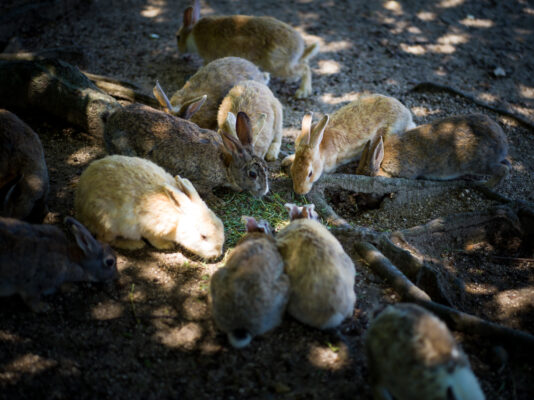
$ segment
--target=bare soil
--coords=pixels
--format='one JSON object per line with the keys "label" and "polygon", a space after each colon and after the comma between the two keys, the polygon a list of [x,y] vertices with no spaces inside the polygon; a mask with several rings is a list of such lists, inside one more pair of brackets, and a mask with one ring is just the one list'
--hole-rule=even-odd
{"label": "bare soil", "polygon": [[[279,328],[255,340],[245,350],[235,351],[212,323],[207,296],[210,275],[223,263],[202,263],[179,252],[163,252],[148,248],[134,252],[118,251],[119,282],[107,287],[87,284],[67,286],[47,299],[53,311],[41,316],[31,313],[17,297],[0,298],[0,399],[31,398],[54,399],[80,398],[149,399],[164,398],[219,399],[367,399],[371,398],[368,372],[363,354],[363,337],[373,312],[385,304],[399,301],[398,296],[362,264],[358,264],[355,290],[358,298],[354,315],[335,330],[319,331],[302,325],[287,316]],[[284,106],[284,151],[290,153],[304,113],[311,109],[317,116],[334,111],[363,92],[376,92],[395,96],[412,110],[417,125],[439,117],[470,112],[483,112],[499,122],[509,138],[512,174],[496,191],[510,198],[534,201],[534,131],[511,118],[502,116],[449,93],[413,93],[408,90],[420,81],[434,81],[470,93],[479,99],[514,112],[534,122],[534,3],[524,0],[503,1],[487,0],[336,1],[245,1],[202,1],[202,14],[243,14],[275,16],[297,28],[308,42],[319,42],[322,50],[312,61],[313,95],[304,101],[292,98],[298,83],[273,78],[270,86]],[[175,37],[187,0],[112,0],[36,2],[9,0],[0,4],[0,51],[37,51],[45,48],[73,46],[81,51],[64,58],[85,71],[131,81],[149,94],[157,78],[169,94],[180,87],[203,63],[197,56],[177,53]],[[465,298],[458,304],[464,311],[534,334],[534,275],[533,248],[477,242],[469,249],[436,247],[434,257],[465,282]],[[59,225],[64,215],[73,215],[73,194],[78,178],[89,162],[105,155],[101,140],[44,115],[27,113],[19,115],[37,131],[43,141],[51,182],[50,211],[45,222]],[[466,188],[401,209],[375,209],[355,211],[356,194],[338,191],[327,193],[337,212],[355,224],[382,230],[393,230],[415,226],[445,215],[484,209],[495,203]],[[480,337],[457,333],[488,399],[534,399],[534,367],[531,355],[505,351]],[[276,162],[272,164],[273,179],[279,175]],[[281,193],[283,199],[291,200],[290,193]],[[348,244],[346,251],[357,260]]]}

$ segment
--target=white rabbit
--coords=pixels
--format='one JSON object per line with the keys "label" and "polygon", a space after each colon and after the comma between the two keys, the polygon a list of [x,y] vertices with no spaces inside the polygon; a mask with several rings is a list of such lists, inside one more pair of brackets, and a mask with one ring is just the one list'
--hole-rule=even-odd
{"label": "white rabbit", "polygon": [[365,344],[374,393],[375,400],[389,400],[393,398],[400,400],[485,400],[484,395],[475,376],[472,371],[467,357],[443,322],[431,313],[419,306],[412,304],[389,305],[372,321],[366,335]]}
{"label": "white rabbit", "polygon": [[264,333],[276,327],[281,321],[289,296],[289,279],[284,272],[284,265],[267,222],[262,220],[258,223],[253,217],[242,217],[246,224],[248,234],[241,239],[231,253],[224,267],[220,268],[212,277],[210,283],[210,289],[213,317],[218,327],[226,333],[231,344],[238,349],[249,344],[253,337]]}
{"label": "white rabbit", "polygon": [[290,277],[291,291],[288,306],[288,312],[296,319],[311,326],[323,329],[336,327],[346,318],[352,315],[356,299],[354,290],[355,274],[354,264],[335,237],[319,222],[314,219],[315,214],[311,205],[301,209],[293,204],[286,204],[292,222],[276,235],[277,246],[284,261],[286,274]]}
{"label": "white rabbit", "polygon": [[61,229],[55,226],[44,224],[35,225],[9,218],[0,218],[0,296],[7,296],[19,294],[28,306],[35,312],[47,311],[50,307],[41,301],[41,296],[53,293],[63,282],[84,281],[106,281],[114,279],[118,276],[116,265],[116,258],[111,248],[107,244],[103,244],[94,239],[85,227],[73,218],[65,217],[65,223],[75,240],[68,239]]}
{"label": "white rabbit", "polygon": [[178,176],[173,177],[151,161],[140,158],[114,155],[92,162],[82,174],[75,194],[75,208],[77,217],[101,240],[126,249],[136,249],[144,246],[143,237],[158,249],[171,249],[177,243],[188,250],[205,258],[221,256],[224,239],[224,231],[222,222],[205,204],[189,180]]}

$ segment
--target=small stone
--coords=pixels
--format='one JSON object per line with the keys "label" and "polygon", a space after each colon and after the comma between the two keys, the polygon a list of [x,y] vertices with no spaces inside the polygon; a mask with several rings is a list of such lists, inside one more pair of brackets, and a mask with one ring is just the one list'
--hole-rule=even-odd
{"label": "small stone", "polygon": [[505,77],[506,75],[506,74],[505,70],[501,67],[497,67],[493,70],[493,75],[494,73],[495,77]]}

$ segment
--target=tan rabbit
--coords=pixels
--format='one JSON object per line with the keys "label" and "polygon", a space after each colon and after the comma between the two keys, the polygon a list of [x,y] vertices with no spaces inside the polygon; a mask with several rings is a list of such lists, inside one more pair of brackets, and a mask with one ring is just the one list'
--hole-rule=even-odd
{"label": "tan rabbit", "polygon": [[355,274],[355,266],[338,241],[321,223],[313,219],[313,206],[307,219],[295,204],[285,204],[292,219],[291,223],[277,234],[276,239],[278,248],[285,264],[285,271],[290,280],[291,290],[288,306],[288,312],[295,318],[303,323],[322,329],[334,328],[353,313],[356,297],[354,290]]}
{"label": "tan rabbit", "polygon": [[43,312],[48,310],[49,306],[41,301],[41,296],[52,293],[65,282],[86,281],[98,282],[111,280],[117,278],[116,258],[110,246],[96,241],[85,227],[73,218],[67,216],[64,221],[72,237],[68,238],[59,227],[45,224],[32,224],[9,218],[0,218],[0,296],[7,296],[19,294],[28,306],[35,312]]}
{"label": "tan rabbit", "polygon": [[442,180],[454,179],[467,174],[480,175],[491,175],[491,179],[485,183],[492,188],[509,174],[510,164],[506,158],[508,151],[507,139],[499,125],[487,116],[480,114],[469,114],[440,119],[428,124],[422,125],[398,135],[393,135],[384,139],[379,136],[368,142],[357,169],[356,174],[372,176],[400,177],[414,179],[420,178]]}
{"label": "tan rabbit", "polygon": [[32,222],[41,222],[48,212],[47,199],[49,188],[49,177],[42,144],[37,134],[25,123],[14,114],[6,110],[0,109],[0,216],[22,219]]}
{"label": "tan rabbit", "polygon": [[303,119],[302,131],[295,141],[295,155],[285,158],[282,165],[286,167],[291,164],[290,171],[293,182],[294,191],[298,194],[307,194],[323,173],[331,173],[339,166],[359,158],[367,141],[372,138],[379,132],[385,135],[396,134],[414,127],[411,112],[396,99],[378,94],[372,94],[358,99],[342,107],[333,114],[329,123],[327,115],[315,125],[311,125],[311,114],[306,115]]}
{"label": "tan rabbit", "polygon": [[240,240],[230,255],[224,267],[219,269],[212,277],[210,283],[211,305],[213,316],[218,328],[227,333],[230,343],[237,348],[244,347],[249,344],[253,337],[264,333],[276,327],[281,321],[289,296],[289,278],[284,272],[284,265],[267,222],[263,221],[257,222],[253,217],[243,217],[248,234]]}
{"label": "tan rabbit", "polygon": [[178,112],[192,101],[196,100],[206,94],[206,100],[203,106],[193,115],[189,119],[200,127],[213,130],[217,128],[217,116],[219,105],[232,87],[242,81],[251,80],[268,85],[270,78],[269,73],[263,72],[255,65],[251,62],[245,59],[237,57],[226,57],[214,60],[201,68],[191,77],[188,80],[183,87],[172,95],[170,102],[174,113]]}
{"label": "tan rabbit", "polygon": [[299,33],[290,26],[272,17],[256,17],[243,15],[217,16],[200,18],[200,0],[195,0],[193,6],[186,9],[183,16],[183,24],[176,34],[179,53],[198,53],[206,63],[216,59],[228,56],[242,57],[249,60],[259,67],[275,76],[283,78],[301,78],[301,84],[296,93],[296,98],[303,98],[308,96],[312,93],[311,71],[307,61],[319,51],[317,43],[307,46]]}
{"label": "tan rabbit", "polygon": [[375,400],[388,400],[394,398],[398,400],[484,400],[485,397],[475,376],[471,370],[467,356],[456,342],[444,323],[431,313],[419,306],[412,304],[399,304],[386,307],[372,322],[366,334],[365,345]]}
{"label": "tan rabbit", "polygon": [[[219,127],[222,128],[227,124],[227,129],[236,125],[235,121],[237,113],[241,111],[246,113],[249,117],[251,121],[254,153],[258,156],[268,161],[272,161],[277,160],[281,144],[282,138],[283,109],[281,104],[271,91],[265,84],[249,80],[241,82],[233,87],[221,102],[219,109],[217,118]],[[236,138],[237,136],[234,129],[232,132]]]}
{"label": "tan rabbit", "polygon": [[77,217],[101,240],[120,248],[135,249],[144,247],[143,237],[158,249],[172,249],[176,242],[188,250],[205,258],[213,258],[221,255],[224,241],[224,231],[222,222],[205,204],[189,180],[178,176],[173,177],[151,161],[140,158],[115,155],[92,162],[82,174],[75,195],[75,208]]}
{"label": "tan rabbit", "polygon": [[[212,190],[216,187],[224,186],[236,191],[248,191],[256,197],[261,197],[269,191],[268,176],[268,168],[264,160],[254,154],[252,146],[252,133],[248,118],[244,113],[239,118],[238,140],[227,134],[220,134],[214,131],[200,128],[195,124],[186,120],[147,106],[136,104],[132,104],[114,111],[107,117],[104,134],[104,140],[108,153],[142,157],[149,159],[165,169],[169,173],[190,179],[201,194],[215,200]],[[170,102],[160,86],[156,85],[154,91],[165,104]],[[189,106],[189,115],[199,105],[192,102]]]}

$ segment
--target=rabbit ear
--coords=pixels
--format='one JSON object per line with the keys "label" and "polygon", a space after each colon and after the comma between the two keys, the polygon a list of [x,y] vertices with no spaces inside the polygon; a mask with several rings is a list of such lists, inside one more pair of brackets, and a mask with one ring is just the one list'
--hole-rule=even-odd
{"label": "rabbit ear", "polygon": [[313,148],[318,148],[323,138],[323,135],[326,127],[329,120],[329,116],[325,115],[317,124],[313,126],[311,130],[311,134],[310,145]]}
{"label": "rabbit ear", "polygon": [[237,154],[238,152],[242,151],[242,147],[240,143],[234,138],[224,131],[222,129],[220,132],[223,143],[223,147],[221,145],[222,157],[224,164],[228,167],[232,163],[233,159]]}
{"label": "rabbit ear", "polygon": [[227,132],[231,132],[229,133],[237,138],[236,126],[236,122],[237,123],[235,114],[231,112],[228,112],[226,119],[223,125],[222,129]]}
{"label": "rabbit ear", "polygon": [[84,252],[85,256],[98,253],[100,247],[99,243],[95,240],[91,234],[84,225],[75,219],[71,217],[65,217],[64,223],[73,235],[79,248]]}
{"label": "rabbit ear", "polygon": [[195,21],[195,12],[193,7],[189,7],[185,9],[183,16],[183,26],[184,28],[191,29],[195,24],[198,20],[198,17]]}
{"label": "rabbit ear", "polygon": [[303,117],[302,121],[302,125],[301,132],[297,138],[296,137],[295,144],[297,148],[300,144],[304,145],[308,145],[310,141],[311,125],[313,114],[314,113],[310,112]]}
{"label": "rabbit ear", "polygon": [[311,219],[318,220],[318,216],[316,212],[314,211],[315,205],[313,204],[310,204],[303,206],[301,216],[307,219]]}
{"label": "rabbit ear", "polygon": [[167,96],[163,90],[159,83],[160,82],[156,80],[156,84],[154,88],[153,89],[153,93],[155,97],[158,101],[162,107],[164,107],[165,111],[172,114],[173,108]]}
{"label": "rabbit ear", "polygon": [[365,145],[359,160],[356,170],[355,174],[360,175],[365,175],[366,168],[369,164],[369,153],[371,144],[371,140],[368,140]]}
{"label": "rabbit ear", "polygon": [[249,232],[254,232],[258,230],[258,223],[254,217],[244,216],[242,216],[241,219],[242,223],[244,223],[246,228],[246,231]]}
{"label": "rabbit ear", "polygon": [[254,129],[253,130],[254,134],[253,145],[260,136],[260,134],[265,126],[266,119],[268,115],[264,113],[260,113],[256,122],[254,125]]}
{"label": "rabbit ear", "polygon": [[167,184],[162,187],[164,191],[171,201],[173,201],[178,208],[180,208],[183,204],[187,202],[191,202],[191,200],[186,194],[174,187],[170,185]]}
{"label": "rabbit ear", "polygon": [[283,206],[288,210],[289,214],[289,217],[290,221],[294,221],[292,220],[297,219],[301,216],[301,208],[294,204],[290,203],[287,203]]}
{"label": "rabbit ear", "polygon": [[195,201],[202,200],[193,184],[187,179],[181,177],[177,175],[176,177],[175,175],[175,181],[178,188],[181,191],[185,194],[193,201]]}
{"label": "rabbit ear", "polygon": [[237,135],[242,145],[247,148],[252,149],[252,133],[251,124],[250,120],[248,116],[245,112],[240,111],[237,115],[236,122],[236,129]]}
{"label": "rabbit ear", "polygon": [[3,200],[1,209],[0,210],[0,215],[7,217],[11,217],[13,214],[13,210],[18,199],[21,194],[21,183],[24,177],[24,174],[20,174],[13,179],[2,187],[2,192],[7,191]]}
{"label": "rabbit ear", "polygon": [[196,24],[200,18],[200,10],[201,6],[200,5],[200,0],[194,0],[193,4],[192,19],[192,25]]}
{"label": "rabbit ear", "polygon": [[187,101],[176,111],[176,107],[172,107],[171,113],[181,118],[188,120],[200,109],[207,99],[207,95],[203,95],[192,99]]}
{"label": "rabbit ear", "polygon": [[382,136],[379,136],[376,140],[372,147],[370,151],[371,161],[373,169],[374,170],[378,171],[383,160],[384,156],[384,148]]}

